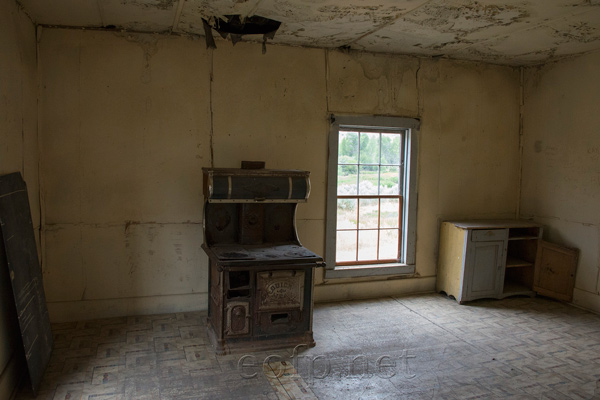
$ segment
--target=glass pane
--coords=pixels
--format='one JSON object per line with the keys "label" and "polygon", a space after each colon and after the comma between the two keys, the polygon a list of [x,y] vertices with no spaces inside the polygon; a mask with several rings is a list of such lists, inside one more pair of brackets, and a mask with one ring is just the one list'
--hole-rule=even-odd
{"label": "glass pane", "polygon": [[359,208],[359,229],[378,229],[379,204],[378,199],[360,199]]}
{"label": "glass pane", "polygon": [[380,222],[381,228],[399,228],[399,221],[400,213],[399,206],[400,202],[399,199],[381,199]]}
{"label": "glass pane", "polygon": [[357,229],[357,199],[338,199],[337,210],[337,229]]}
{"label": "glass pane", "polygon": [[380,135],[377,133],[360,132],[360,164],[379,164],[380,159],[379,156],[380,146],[379,141]]}
{"label": "glass pane", "polygon": [[357,175],[358,167],[355,165],[338,165],[338,195],[357,195]]}
{"label": "glass pane", "polygon": [[355,261],[356,259],[357,231],[338,231],[336,241],[336,262],[351,261]]}
{"label": "glass pane", "polygon": [[393,166],[381,166],[380,183],[380,194],[395,195],[400,195],[400,167]]}
{"label": "glass pane", "polygon": [[358,164],[358,150],[359,136],[358,132],[340,131],[339,137],[338,150],[338,164]]}
{"label": "glass pane", "polygon": [[359,175],[359,195],[374,195],[378,194],[379,166],[360,166]]}
{"label": "glass pane", "polygon": [[377,260],[377,244],[378,230],[367,230],[365,231],[359,231],[358,256],[358,260]]}
{"label": "glass pane", "polygon": [[398,235],[399,231],[395,229],[386,230],[381,230],[380,233],[379,258],[382,259],[398,259],[398,249],[399,245],[398,240]]}
{"label": "glass pane", "polygon": [[381,134],[381,164],[400,165],[401,141],[402,135],[398,134]]}

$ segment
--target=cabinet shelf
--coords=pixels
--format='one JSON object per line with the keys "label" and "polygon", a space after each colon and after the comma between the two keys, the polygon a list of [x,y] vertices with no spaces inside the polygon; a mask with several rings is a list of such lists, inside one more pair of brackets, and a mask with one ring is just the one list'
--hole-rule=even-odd
{"label": "cabinet shelf", "polygon": [[518,236],[510,237],[510,235],[508,239],[509,241],[520,240],[536,240],[540,237],[536,236]]}
{"label": "cabinet shelf", "polygon": [[531,262],[526,261],[519,258],[508,255],[506,261],[506,268],[527,267],[532,267],[534,264]]}
{"label": "cabinet shelf", "polygon": [[530,226],[528,227],[510,227],[509,229],[508,240],[524,240],[539,239],[541,235],[541,227],[535,226]]}
{"label": "cabinet shelf", "polygon": [[534,294],[531,287],[514,281],[506,280],[504,284],[502,295],[502,297],[512,296],[517,295],[525,295],[530,296]]}

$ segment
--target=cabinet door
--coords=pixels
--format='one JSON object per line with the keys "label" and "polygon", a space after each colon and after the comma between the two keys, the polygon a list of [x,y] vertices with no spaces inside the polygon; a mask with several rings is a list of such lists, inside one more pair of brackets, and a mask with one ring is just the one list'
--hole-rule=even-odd
{"label": "cabinet door", "polygon": [[538,247],[534,277],[534,284],[533,289],[539,294],[565,301],[572,301],[575,278],[579,250],[541,241]]}
{"label": "cabinet door", "polygon": [[506,241],[502,240],[493,241],[470,242],[468,259],[465,268],[464,278],[465,278],[462,301],[471,300],[488,297],[498,297],[502,292],[502,286],[504,271],[505,247]]}

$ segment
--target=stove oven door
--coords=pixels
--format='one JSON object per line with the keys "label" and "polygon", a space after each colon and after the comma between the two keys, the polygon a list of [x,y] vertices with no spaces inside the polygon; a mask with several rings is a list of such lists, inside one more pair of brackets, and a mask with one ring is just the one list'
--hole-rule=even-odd
{"label": "stove oven door", "polygon": [[307,273],[306,269],[292,269],[288,270],[274,270],[257,273],[256,320],[256,335],[272,334],[280,334],[297,333],[305,331],[309,316],[304,304]]}
{"label": "stove oven door", "polygon": [[227,303],[226,310],[226,321],[225,334],[228,336],[246,335],[250,333],[250,325],[249,327],[250,316],[249,303],[241,301],[231,301]]}

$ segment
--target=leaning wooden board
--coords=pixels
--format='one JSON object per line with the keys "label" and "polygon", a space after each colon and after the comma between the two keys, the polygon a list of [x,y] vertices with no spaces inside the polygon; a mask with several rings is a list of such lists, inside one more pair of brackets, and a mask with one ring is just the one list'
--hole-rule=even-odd
{"label": "leaning wooden board", "polygon": [[11,280],[23,345],[31,383],[33,391],[37,392],[51,354],[53,341],[42,280],[42,275],[38,257],[26,185],[19,172],[0,177],[0,224],[4,246],[6,251],[6,260]]}

